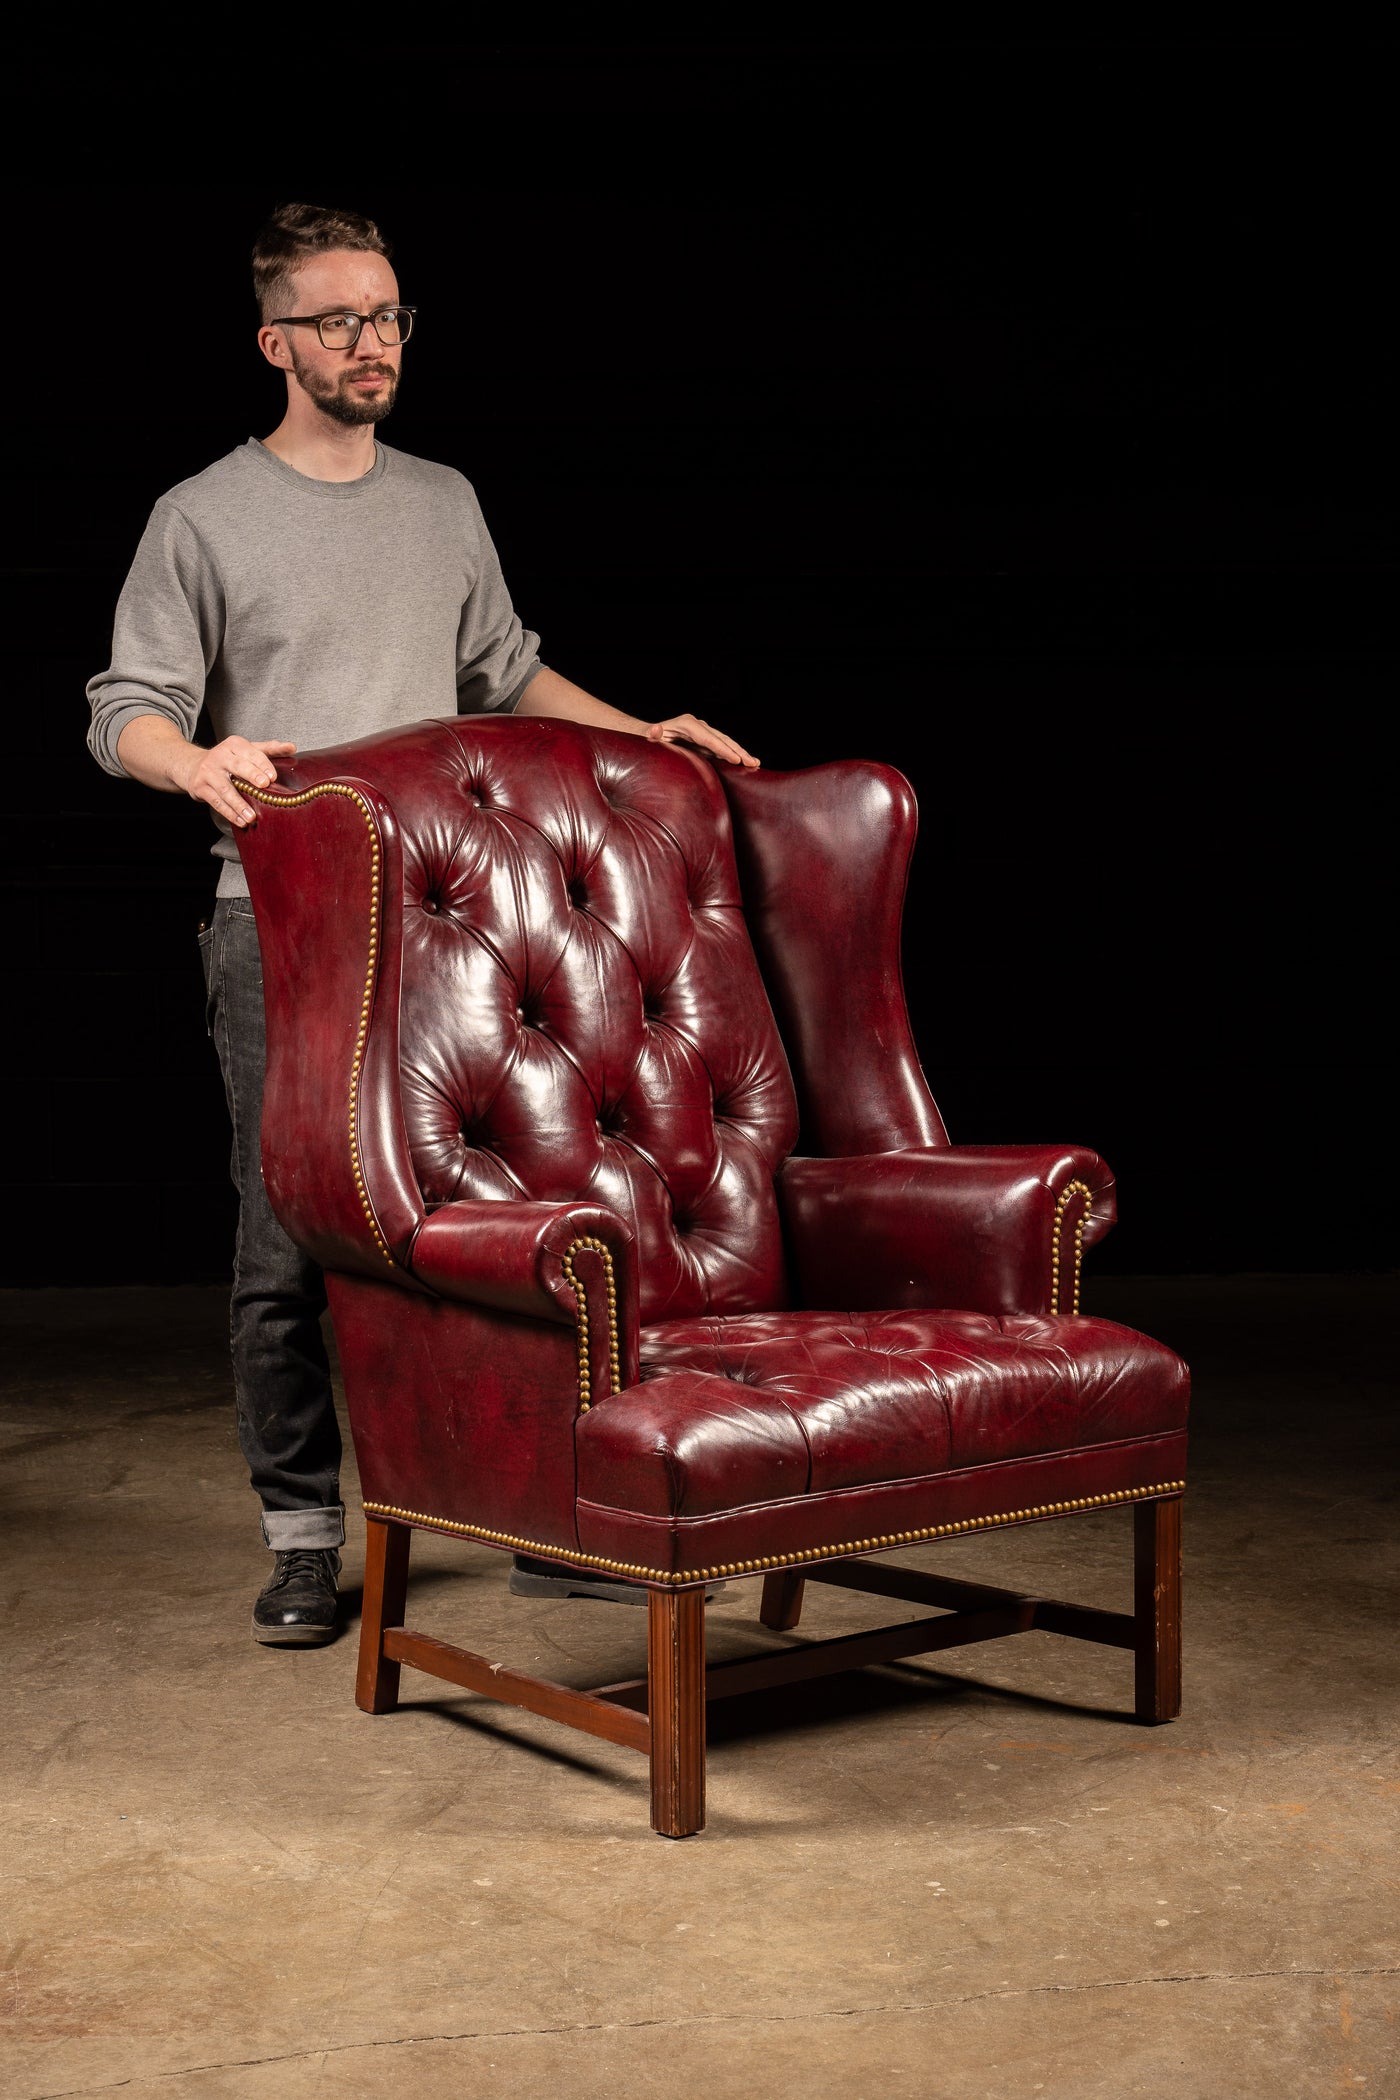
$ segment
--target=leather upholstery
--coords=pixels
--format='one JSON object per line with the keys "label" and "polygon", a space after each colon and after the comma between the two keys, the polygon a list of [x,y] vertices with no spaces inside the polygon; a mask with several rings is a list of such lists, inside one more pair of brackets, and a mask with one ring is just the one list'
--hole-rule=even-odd
{"label": "leather upholstery", "polygon": [[[295,785],[310,798],[252,828],[241,843],[258,923],[268,1029],[262,1160],[268,1195],[287,1232],[327,1268],[381,1271],[387,1258],[403,1264],[424,1209],[405,1134],[399,1082],[397,985],[401,951],[401,864],[393,813],[367,783],[346,784],[338,767],[312,761]],[[362,1172],[357,1175],[356,1150],[348,1141],[353,1113]]]}
{"label": "leather upholstery", "polygon": [[803,1150],[822,1155],[862,1154],[946,1144],[946,1133],[917,1057],[908,1020],[900,963],[900,927],[918,816],[909,783],[889,766],[849,761],[796,773],[724,768],[721,776],[733,817],[742,888],[752,936],[792,1065],[800,1102]]}
{"label": "leather upholstery", "polygon": [[1074,1273],[1076,1232],[1088,1245],[1108,1232],[1116,1216],[1114,1179],[1096,1153],[1078,1147],[943,1147],[833,1159],[789,1159],[778,1182],[802,1302],[816,1307],[840,1301],[856,1307],[953,1306],[986,1312],[1073,1310],[1072,1290],[1053,1306],[1060,1284]]}
{"label": "leather upholstery", "polygon": [[686,1567],[704,1566],[788,1549],[777,1540],[819,1543],[868,1528],[871,1489],[911,1511],[944,1506],[953,1479],[996,1493],[1036,1478],[1037,1462],[1111,1450],[1123,1486],[1149,1485],[1173,1477],[1183,1464],[1189,1374],[1170,1350],[1130,1330],[1100,1319],[921,1311],[872,1315],[802,1312],[660,1323],[643,1334],[642,1384],[581,1420],[576,1438],[581,1538],[625,1558],[683,1539]]}
{"label": "leather upholstery", "polygon": [[560,1549],[577,1543],[573,1426],[579,1411],[577,1347],[573,1329],[549,1320],[404,1290],[386,1269],[383,1279],[328,1271],[327,1284],[364,1500],[437,1516],[482,1531],[496,1531]]}
{"label": "leather upholstery", "polygon": [[[634,1242],[613,1214],[587,1206],[471,1201],[448,1204],[426,1219],[413,1246],[414,1275],[446,1297],[576,1324],[579,1289],[583,1290],[592,1334],[604,1337],[615,1327],[619,1345],[621,1383],[634,1383],[640,1375],[637,1262]],[[613,1389],[608,1351],[594,1350],[587,1398],[594,1401]]]}
{"label": "leather upholstery", "polygon": [[785,1496],[694,1517],[654,1514],[594,1500],[581,1491],[577,1501],[578,1557],[692,1581],[724,1573],[749,1572],[777,1562],[861,1552],[997,1523],[1039,1520],[1067,1513],[1075,1507],[1146,1497],[1184,1479],[1187,1437],[1180,1431],[1166,1436],[1108,1441],[1071,1450],[817,1494]]}
{"label": "leather upholstery", "polygon": [[[798,1493],[816,1493],[1080,1447],[1111,1437],[1155,1436],[1181,1428],[1186,1371],[1171,1352],[1124,1327],[1089,1317],[1002,1316],[925,1310],[867,1314],[804,1312],[668,1322],[649,1328],[643,1339],[642,1384],[579,1427],[581,1491],[596,1489],[600,1446],[609,1472],[631,1464],[641,1469],[628,1506],[691,1515],[730,1505],[750,1438],[764,1448],[755,1483],[775,1450],[799,1472]],[[700,1384],[716,1388],[703,1402],[729,1423],[728,1431],[696,1436],[689,1416],[702,1405]]]}
{"label": "leather upholstery", "polygon": [[[422,1214],[459,1198],[589,1202],[612,1211],[638,1244],[643,1317],[782,1304],[786,1288],[773,1176],[796,1134],[791,1080],[744,924],[723,793],[713,770],[689,752],[540,719],[504,723],[462,718],[421,725],[297,760],[283,783],[297,792],[329,780],[372,782],[384,871],[384,946],[371,1040],[397,1022],[397,1071],[385,1059],[362,1094],[360,1128],[381,1141],[364,1171],[377,1210],[382,1172],[392,1197],[411,1174]],[[264,861],[268,819],[244,856],[255,901],[266,887],[289,948],[270,994],[270,1065],[279,1067],[273,1008],[284,995],[302,1013],[295,973],[326,887],[354,913],[359,903],[348,860],[306,872],[301,894]],[[274,1203],[286,1198],[280,1140],[265,1148]],[[339,1002],[341,1039],[359,1010],[347,986]],[[382,993],[385,966],[398,966],[398,1002]],[[315,1231],[292,1200],[302,1236]]]}
{"label": "leather upholstery", "polygon": [[[1170,1350],[1075,1312],[1079,1250],[1113,1222],[1112,1175],[1083,1147],[951,1147],[913,1051],[899,968],[899,923],[915,818],[908,785],[883,766],[835,765],[795,774],[738,774],[675,748],[551,721],[457,718],[296,758],[241,845],[262,938],[270,1052],[262,1147],[270,1197],[289,1231],[325,1264],[366,1502],[510,1544],[532,1544],[690,1579],[699,1567],[830,1550],[874,1533],[1015,1516],[1089,1496],[1134,1496],[1182,1473],[1187,1375]],[[793,1158],[798,1106],[769,991],[795,1062],[808,1156]]]}

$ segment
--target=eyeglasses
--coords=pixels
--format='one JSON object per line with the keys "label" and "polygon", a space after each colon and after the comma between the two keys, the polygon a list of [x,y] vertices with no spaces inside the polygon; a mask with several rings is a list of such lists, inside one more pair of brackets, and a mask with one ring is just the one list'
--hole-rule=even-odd
{"label": "eyeglasses", "polygon": [[404,344],[411,335],[416,307],[390,306],[368,314],[360,314],[350,310],[338,310],[305,317],[282,317],[267,325],[280,326],[297,325],[316,326],[323,347],[335,350],[348,350],[358,342],[363,326],[370,322],[381,343],[387,347]]}

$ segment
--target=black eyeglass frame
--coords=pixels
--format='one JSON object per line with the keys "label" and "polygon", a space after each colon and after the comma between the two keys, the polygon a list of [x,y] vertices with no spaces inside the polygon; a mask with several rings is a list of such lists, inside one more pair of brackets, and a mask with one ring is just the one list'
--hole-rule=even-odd
{"label": "black eyeglass frame", "polygon": [[[392,302],[375,312],[362,314],[350,309],[329,309],[315,316],[280,316],[265,325],[272,326],[303,325],[316,326],[323,347],[348,350],[355,347],[366,323],[371,324],[382,347],[400,347],[410,339],[417,307]],[[343,343],[328,344],[321,332],[323,321],[345,317],[353,318],[357,324],[354,335]],[[408,327],[402,331],[395,343],[387,343],[378,326],[377,314],[391,312],[409,316]]]}

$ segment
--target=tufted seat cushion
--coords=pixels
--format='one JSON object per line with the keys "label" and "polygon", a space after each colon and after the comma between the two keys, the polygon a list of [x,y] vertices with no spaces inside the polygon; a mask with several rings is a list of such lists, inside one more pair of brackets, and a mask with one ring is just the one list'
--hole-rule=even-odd
{"label": "tufted seat cushion", "polygon": [[890,1483],[1180,1433],[1186,1425],[1187,1369],[1167,1347],[1107,1320],[1084,1316],[990,1315],[936,1310],[879,1313],[794,1312],[669,1321],[643,1330],[643,1384],[607,1400],[578,1424],[579,1496],[653,1517],[690,1518],[749,1505]]}

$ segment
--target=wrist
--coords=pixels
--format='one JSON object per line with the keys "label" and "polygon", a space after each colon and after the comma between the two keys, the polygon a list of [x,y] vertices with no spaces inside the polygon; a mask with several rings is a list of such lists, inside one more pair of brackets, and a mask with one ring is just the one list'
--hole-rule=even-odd
{"label": "wrist", "polygon": [[169,786],[177,792],[188,793],[195,774],[205,754],[202,748],[186,742],[182,737],[162,754],[163,768]]}

